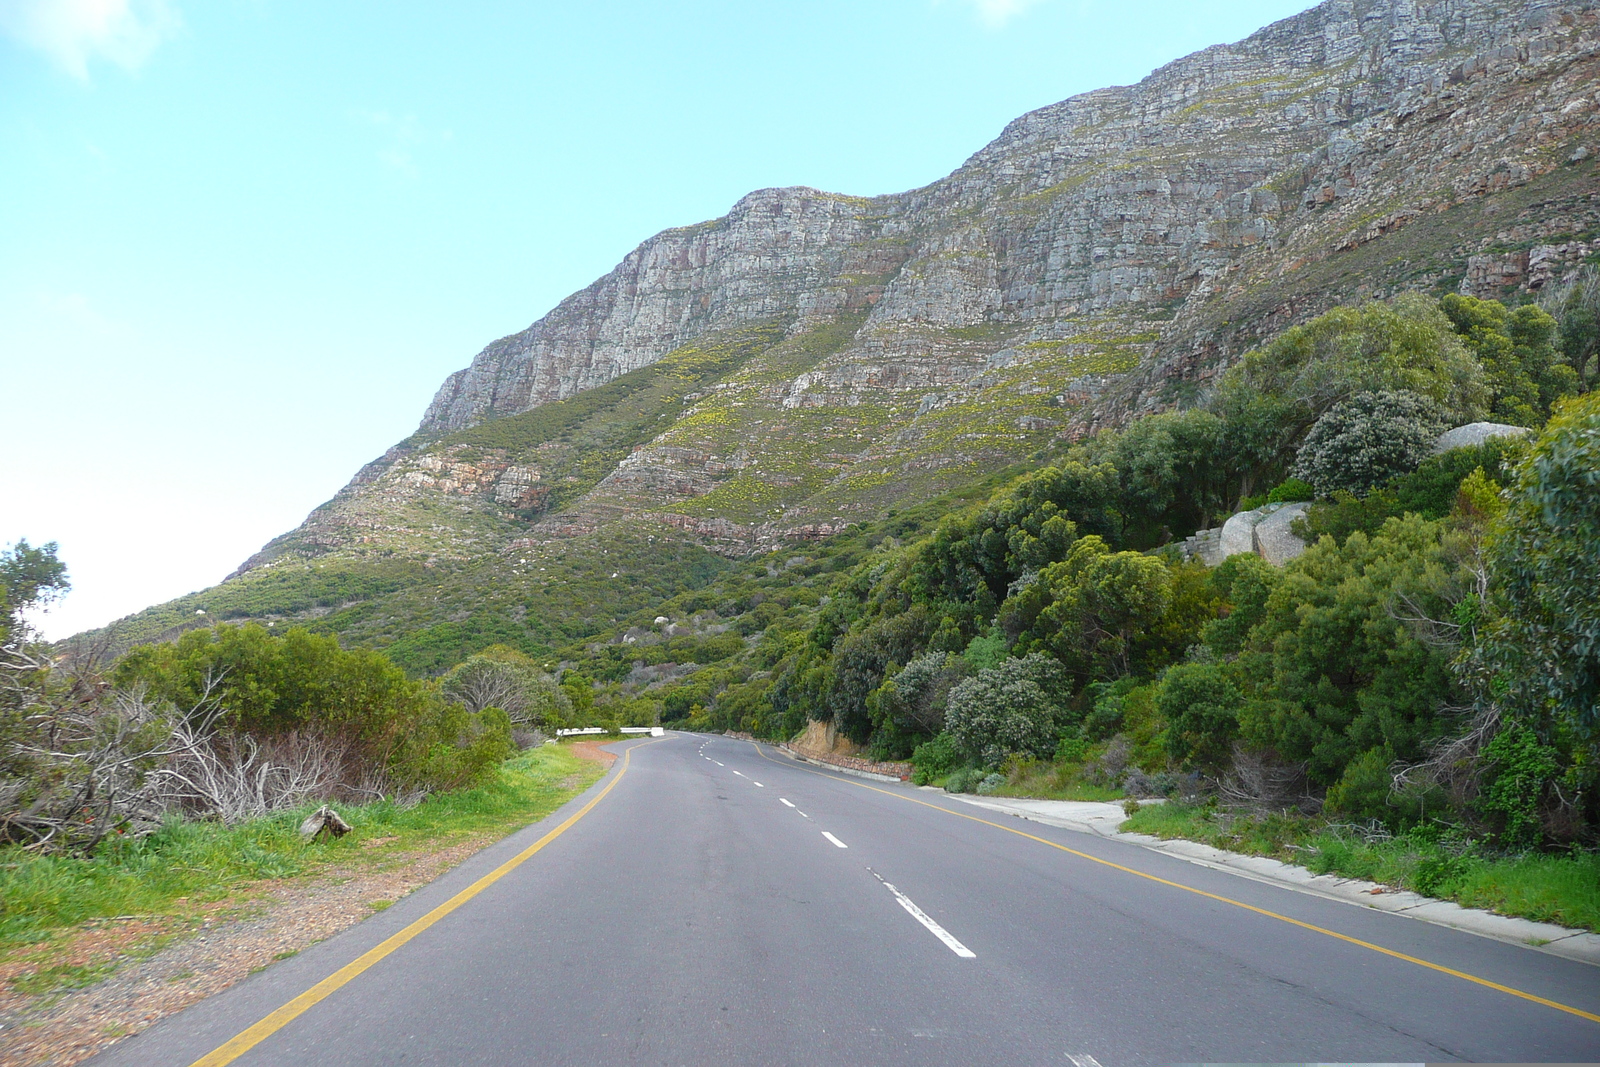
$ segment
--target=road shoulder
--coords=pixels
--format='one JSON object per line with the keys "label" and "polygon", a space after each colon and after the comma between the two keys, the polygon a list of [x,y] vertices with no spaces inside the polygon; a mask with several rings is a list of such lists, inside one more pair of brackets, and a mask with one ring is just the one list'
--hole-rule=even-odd
{"label": "road shoulder", "polygon": [[1574,961],[1600,966],[1600,935],[1471,908],[1368,881],[1314,873],[1301,867],[1268,858],[1231,852],[1196,842],[1125,832],[1116,829],[1126,817],[1119,804],[1002,798],[949,794],[935,790],[953,800],[1030,821],[1123,842],[1171,855],[1212,869],[1353,905],[1382,911],[1486,937]]}

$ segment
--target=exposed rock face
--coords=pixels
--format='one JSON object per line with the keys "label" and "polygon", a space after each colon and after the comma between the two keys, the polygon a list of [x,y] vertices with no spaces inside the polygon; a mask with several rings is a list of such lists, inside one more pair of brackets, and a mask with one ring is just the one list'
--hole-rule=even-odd
{"label": "exposed rock face", "polygon": [[1217,556],[1222,559],[1241,554],[1251,554],[1255,552],[1255,527],[1271,513],[1266,507],[1237,513],[1229,517],[1221,528]]}
{"label": "exposed rock face", "polygon": [[[521,333],[493,343],[443,385],[422,422],[424,431],[450,430],[572,394],[649,363],[698,334],[743,323],[782,320],[796,329],[854,308],[872,308],[857,340],[819,379],[844,393],[867,381],[912,390],[965,382],[979,371],[924,330],[1006,324],[1044,340],[1077,334],[1086,320],[1111,315],[1127,335],[1161,323],[1144,350],[1148,386],[1173,372],[1188,373],[1181,357],[1225,358],[1250,339],[1222,325],[1223,308],[1253,286],[1396,235],[1468,201],[1526,185],[1562,166],[1592,166],[1587,139],[1599,146],[1595,5],[1536,0],[1507,7],[1482,0],[1331,0],[1235,44],[1212,47],[1163,67],[1138,84],[1087,93],[1022,116],[948,178],[911,193],[862,199],[797,188],[752,192],[724,218],[651,237],[610,273]],[[1597,243],[1580,240],[1501,252],[1469,247],[1435,271],[1460,274],[1462,291],[1491,296],[1581,260]],[[1472,245],[1594,231],[1596,207],[1592,195],[1541,206],[1512,233],[1474,231]],[[1265,309],[1288,321],[1311,314],[1337,294],[1288,285],[1286,306]],[[1363,277],[1367,291],[1383,291],[1407,279]]]}
{"label": "exposed rock face", "polygon": [[570,396],[657,360],[680,344],[708,331],[783,318],[803,325],[877,300],[883,288],[879,279],[896,271],[907,254],[898,242],[883,240],[886,220],[868,200],[797,188],[761,190],[744,197],[726,217],[696,226],[668,230],[646,241],[605,277],[571,297],[526,330],[489,345],[465,369],[450,376],[429,407],[422,424],[425,430],[449,430]]}

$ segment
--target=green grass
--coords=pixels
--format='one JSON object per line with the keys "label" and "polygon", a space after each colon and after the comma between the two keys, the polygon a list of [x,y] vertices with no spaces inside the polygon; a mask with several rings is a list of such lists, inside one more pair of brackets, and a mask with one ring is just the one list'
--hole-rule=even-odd
{"label": "green grass", "polygon": [[1012,769],[1005,784],[1000,787],[991,795],[1014,798],[1101,802],[1121,799],[1125,795],[1119,790],[1083,781],[1081,777],[1082,764],[1072,763],[1060,764],[1042,761],[1023,764]]}
{"label": "green grass", "polygon": [[[474,788],[434,796],[407,810],[386,802],[339,809],[354,829],[346,837],[305,843],[297,830],[307,811],[286,812],[231,828],[212,822],[173,822],[145,838],[112,842],[90,857],[39,855],[12,846],[0,852],[0,957],[48,940],[92,920],[126,916],[186,922],[205,912],[207,905],[247,897],[256,882],[316,874],[336,863],[346,866],[393,861],[396,855],[439,846],[471,836],[505,833],[546,815],[602,774],[600,765],[579,759],[562,746],[546,746],[518,755],[501,766],[493,778]],[[21,992],[39,992],[92,983],[105,975],[107,963],[70,966],[53,963],[46,952],[34,971],[13,983]],[[390,839],[374,847],[368,843],[379,838]]]}
{"label": "green grass", "polygon": [[1370,841],[1322,820],[1280,815],[1259,817],[1230,816],[1211,809],[1169,804],[1142,807],[1121,828],[1164,838],[1183,838],[1238,852],[1269,856],[1322,873],[1364,879],[1503,914],[1600,933],[1600,854],[1589,852],[1570,855],[1513,854],[1497,855],[1452,832],[1423,828],[1385,840]]}

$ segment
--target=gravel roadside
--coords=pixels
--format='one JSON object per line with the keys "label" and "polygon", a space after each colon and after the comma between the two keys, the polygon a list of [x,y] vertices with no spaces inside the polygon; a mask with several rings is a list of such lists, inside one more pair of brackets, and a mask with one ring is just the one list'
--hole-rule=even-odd
{"label": "gravel roadside", "polygon": [[[103,969],[111,973],[80,988],[60,988],[40,994],[17,989],[17,980],[35,971],[39,963],[24,952],[0,965],[0,1067],[68,1067],[271,964],[350,927],[417,888],[432,881],[509,832],[503,829],[457,839],[442,848],[394,854],[377,863],[331,868],[316,875],[247,886],[231,900],[208,906],[200,918],[124,916],[90,922],[49,946],[50,960],[55,967]],[[594,743],[573,744],[573,755],[607,764],[617,758]],[[363,843],[371,849],[393,839],[379,838]]]}

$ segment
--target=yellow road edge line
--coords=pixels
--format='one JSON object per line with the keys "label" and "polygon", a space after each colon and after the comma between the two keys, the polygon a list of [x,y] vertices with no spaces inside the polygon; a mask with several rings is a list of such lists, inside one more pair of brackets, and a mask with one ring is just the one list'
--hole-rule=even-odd
{"label": "yellow road edge line", "polygon": [[579,810],[525,849],[404,928],[191,1064],[190,1067],[225,1067],[448,915],[475,897],[552,842],[599,804],[625,775],[633,749],[657,742],[649,741],[626,748],[619,771],[605,787]]}
{"label": "yellow road edge line", "polygon": [[[1041,843],[1095,863],[1268,917],[1403,961],[1503,993],[1599,1023],[1600,1015],[1501,984],[1265,909],[1125,866],[993,821],[933,804],[845,777],[841,777],[797,766],[801,770],[923,806],[957,817],[980,823]],[[751,742],[759,755],[771,762],[780,762],[765,754],[759,745]]]}

